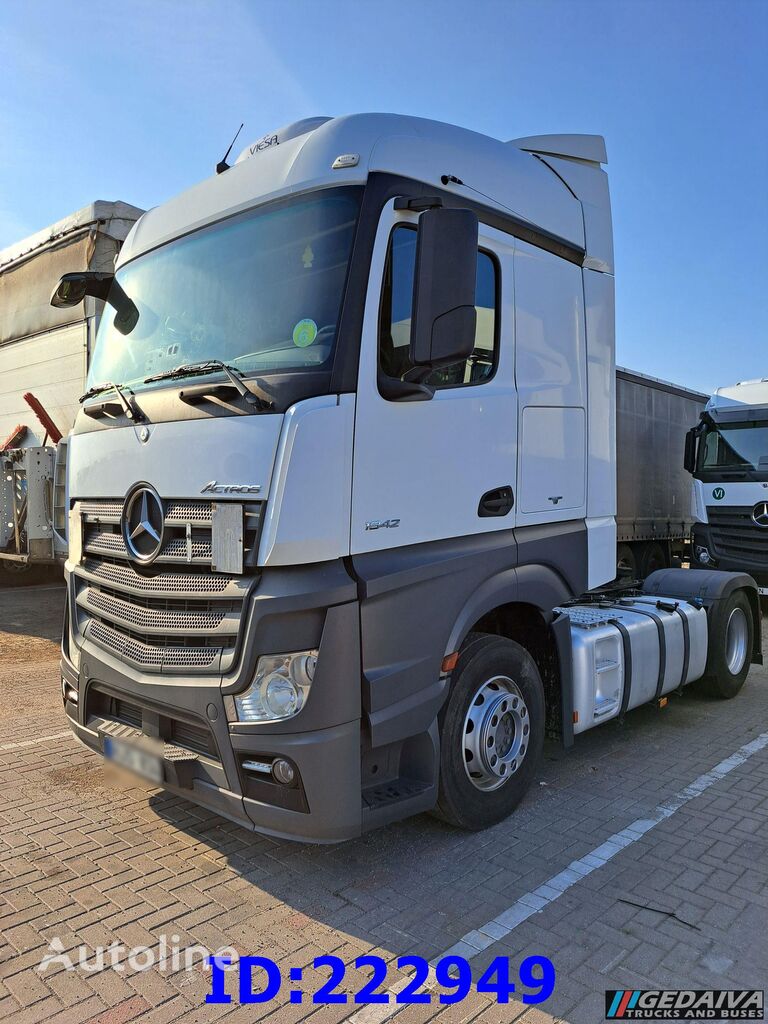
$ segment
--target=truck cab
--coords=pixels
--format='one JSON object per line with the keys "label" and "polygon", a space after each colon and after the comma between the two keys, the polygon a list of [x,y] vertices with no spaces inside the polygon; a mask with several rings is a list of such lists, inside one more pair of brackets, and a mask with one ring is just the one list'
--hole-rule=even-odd
{"label": "truck cab", "polygon": [[[114,275],[65,274],[51,301],[65,307],[93,294],[108,298],[115,313],[102,319],[82,407],[69,440],[68,615],[63,639],[62,696],[72,730],[87,746],[252,829],[309,841],[335,841],[418,811],[434,810],[453,823],[475,829],[500,820],[517,805],[534,776],[547,729],[566,739],[698,677],[707,665],[705,608],[680,602],[668,611],[578,614],[567,609],[580,595],[613,579],[616,565],[614,298],[612,235],[604,140],[595,136],[546,136],[503,142],[449,125],[409,117],[372,114],[306,120],[267,134],[242,151],[235,165],[141,217],[124,243]],[[744,581],[712,599],[737,600],[746,633],[731,675],[738,689],[759,644]],[[645,683],[632,685],[631,653],[638,629],[658,653]],[[658,654],[661,632],[672,628],[666,661]]]}
{"label": "truck cab", "polygon": [[694,565],[701,567],[748,572],[756,581],[763,596],[768,596],[768,377],[717,389],[706,405],[698,425],[689,431],[685,465],[692,475],[692,509],[695,521],[692,544]]}

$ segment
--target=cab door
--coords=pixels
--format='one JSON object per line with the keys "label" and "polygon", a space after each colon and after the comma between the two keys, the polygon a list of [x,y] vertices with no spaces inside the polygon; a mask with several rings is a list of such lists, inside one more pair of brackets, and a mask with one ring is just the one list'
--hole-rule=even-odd
{"label": "cab door", "polygon": [[355,554],[511,529],[516,519],[517,405],[514,378],[513,238],[480,223],[476,287],[477,322],[473,355],[469,359],[432,373],[427,382],[436,388],[432,400],[407,400],[387,397],[386,380],[401,379],[410,371],[409,348],[417,227],[416,213],[395,211],[392,202],[384,209],[374,248],[361,343],[353,464],[351,554]]}

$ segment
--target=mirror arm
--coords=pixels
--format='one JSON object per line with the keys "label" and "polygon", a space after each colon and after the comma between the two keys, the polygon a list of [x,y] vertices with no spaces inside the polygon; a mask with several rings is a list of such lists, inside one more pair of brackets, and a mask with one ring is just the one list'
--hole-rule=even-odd
{"label": "mirror arm", "polygon": [[86,285],[86,294],[102,300],[106,302],[109,291],[113,284],[114,279],[114,275],[110,273],[94,272],[93,277],[89,279]]}
{"label": "mirror arm", "polygon": [[90,279],[86,287],[86,293],[108,303],[116,310],[114,325],[121,334],[129,334],[138,320],[139,313],[135,304],[115,278],[114,274],[100,273]]}

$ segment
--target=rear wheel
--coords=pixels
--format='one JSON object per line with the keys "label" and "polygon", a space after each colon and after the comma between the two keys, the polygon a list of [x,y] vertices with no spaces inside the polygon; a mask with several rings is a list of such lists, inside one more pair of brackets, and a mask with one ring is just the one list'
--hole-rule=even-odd
{"label": "rear wheel", "polygon": [[617,549],[617,579],[622,580],[633,580],[638,578],[638,565],[635,550],[633,546],[626,543],[621,543]]}
{"label": "rear wheel", "polygon": [[441,748],[439,796],[436,813],[445,820],[460,827],[476,830],[498,823],[512,812],[528,789],[540,761],[544,735],[544,696],[542,682],[535,662],[523,647],[507,638],[475,633],[461,653],[453,677],[450,696],[441,718]]}
{"label": "rear wheel", "polygon": [[742,687],[749,671],[753,646],[754,621],[749,600],[743,591],[735,591],[725,602],[724,606],[712,622],[712,627],[706,673],[700,682],[700,688],[709,695],[722,699],[730,699],[736,696]]}
{"label": "rear wheel", "polygon": [[26,562],[13,561],[0,558],[0,586],[5,586],[24,585],[30,583],[35,582],[35,567]]}
{"label": "rear wheel", "polygon": [[669,564],[669,560],[664,547],[660,542],[648,542],[643,545],[640,560],[640,578],[645,579],[654,572],[661,569],[668,568]]}

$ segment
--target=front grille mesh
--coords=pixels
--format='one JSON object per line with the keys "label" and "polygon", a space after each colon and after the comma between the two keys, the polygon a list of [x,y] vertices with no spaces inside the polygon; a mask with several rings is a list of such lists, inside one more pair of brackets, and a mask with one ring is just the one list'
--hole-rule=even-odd
{"label": "front grille mesh", "polygon": [[137,665],[152,667],[159,670],[166,666],[201,667],[213,667],[221,652],[218,648],[199,648],[187,646],[173,647],[152,646],[127,633],[113,629],[102,622],[94,619],[90,624],[88,635],[102,645]]}
{"label": "front grille mesh", "polygon": [[178,573],[170,571],[163,571],[153,576],[139,576],[132,567],[108,562],[86,559],[83,564],[86,571],[96,580],[113,586],[119,589],[127,589],[141,593],[155,593],[163,595],[188,594],[222,594],[232,590],[233,577],[211,573]]}
{"label": "front grille mesh", "polygon": [[[180,562],[191,561],[196,563],[201,562],[210,564],[212,557],[212,544],[210,539],[191,538],[188,547],[186,539],[175,537],[166,542],[155,562],[162,563],[171,561]],[[112,555],[128,558],[123,538],[120,533],[87,525],[84,534],[84,548],[88,553]]]}
{"label": "front grille mesh", "polygon": [[186,611],[157,608],[145,602],[140,605],[126,601],[99,590],[88,588],[86,592],[87,605],[95,611],[114,616],[139,628],[158,628],[181,629],[192,631],[202,631],[215,629],[223,623],[226,613],[226,608],[211,609],[203,605],[200,610],[196,609]]}
{"label": "front grille mesh", "polygon": [[757,526],[753,519],[753,506],[743,507],[721,507],[708,509],[711,537],[715,556],[736,558],[746,566],[764,567],[768,561],[768,530]]}
{"label": "front grille mesh", "polygon": [[[209,501],[169,500],[165,508],[165,543],[159,556],[150,567],[138,568],[128,558],[121,530],[123,504],[116,499],[82,501],[78,507],[82,523],[84,559],[75,571],[75,596],[73,615],[78,632],[122,660],[147,673],[226,672],[233,666],[246,597],[254,578],[212,571],[213,504]],[[260,504],[244,506],[244,566],[254,566],[257,548]]]}

